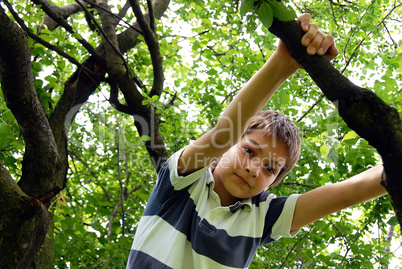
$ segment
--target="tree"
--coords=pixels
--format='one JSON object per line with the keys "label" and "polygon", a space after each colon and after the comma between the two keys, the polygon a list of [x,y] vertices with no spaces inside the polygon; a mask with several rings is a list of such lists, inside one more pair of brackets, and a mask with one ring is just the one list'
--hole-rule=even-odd
{"label": "tree", "polygon": [[[209,127],[245,81],[260,67],[274,48],[275,37],[260,25],[245,25],[239,14],[239,1],[198,1],[194,2],[157,0],[144,4],[131,0],[123,6],[100,0],[53,4],[44,0],[20,3],[2,2],[7,8],[0,11],[0,79],[4,102],[0,102],[0,169],[0,215],[0,264],[6,267],[35,267],[46,268],[85,265],[92,267],[124,267],[135,229],[160,165],[173,152],[198,137]],[[303,154],[298,166],[274,192],[280,195],[288,195],[349,177],[378,162],[379,157],[374,148],[345,125],[330,102],[326,101],[314,84],[302,70],[285,84],[270,103],[270,108],[282,111],[297,122],[303,134]],[[333,64],[346,75],[365,81],[385,101],[401,112],[400,77],[401,41],[398,35],[400,11],[394,1],[360,1],[359,5],[345,1],[321,1],[312,4],[301,1],[293,3],[298,13],[311,12],[316,23],[338,38],[337,42],[342,54]],[[386,249],[387,224],[396,225],[387,196],[355,208],[361,215],[357,220],[349,219],[352,209],[337,213],[304,229],[295,239],[280,241],[259,252],[253,265],[290,267],[304,265],[328,267],[338,265],[371,267],[374,263],[386,266],[393,254]],[[369,241],[364,239],[375,224],[379,237]],[[191,31],[184,36],[177,29],[189,27]],[[400,231],[397,227],[393,236],[400,239]]]}

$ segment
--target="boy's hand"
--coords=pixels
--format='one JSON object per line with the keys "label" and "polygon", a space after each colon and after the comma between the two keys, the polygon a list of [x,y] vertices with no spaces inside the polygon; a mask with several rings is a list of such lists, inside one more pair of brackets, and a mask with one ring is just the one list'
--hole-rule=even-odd
{"label": "boy's hand", "polygon": [[319,30],[318,26],[314,24],[310,24],[310,20],[311,18],[310,14],[304,14],[296,20],[299,22],[303,31],[306,32],[301,41],[303,45],[307,47],[307,53],[311,55],[317,54],[321,56],[325,54],[330,61],[337,56],[339,52],[335,45],[334,39],[331,35],[325,34],[320,31]]}
{"label": "boy's hand", "polygon": [[[330,60],[334,59],[339,53],[339,52],[335,45],[334,39],[331,35],[322,33],[319,29],[317,25],[310,23],[311,18],[311,14],[304,14],[296,20],[300,25],[305,34],[302,38],[301,42],[307,49],[307,53],[310,55],[314,55],[316,54],[321,56],[324,55]],[[286,57],[290,62],[297,69],[302,68],[302,66],[297,63],[297,61],[292,58],[285,45],[280,41],[276,52],[283,57]]]}

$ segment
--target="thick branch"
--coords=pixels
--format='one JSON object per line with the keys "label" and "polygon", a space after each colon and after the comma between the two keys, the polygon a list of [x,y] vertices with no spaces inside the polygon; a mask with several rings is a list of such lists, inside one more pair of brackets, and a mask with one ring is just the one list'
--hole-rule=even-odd
{"label": "thick branch", "polygon": [[297,22],[283,22],[275,19],[274,22],[269,30],[283,41],[291,54],[305,69],[321,89],[327,98],[336,104],[340,114],[349,127],[375,147],[383,159],[385,171],[387,176],[386,188],[390,195],[393,206],[399,221],[402,225],[402,197],[400,194],[402,191],[402,178],[400,171],[402,168],[402,122],[396,109],[389,106],[373,92],[369,90],[355,85],[345,77],[324,57],[307,55],[305,47],[304,48],[300,42],[303,32]]}
{"label": "thick branch", "polygon": [[[122,55],[117,47],[114,43],[117,43],[117,40],[114,35],[115,42],[112,42],[108,37],[96,20],[92,15],[87,9],[85,6],[78,2],[82,7],[87,16],[93,23],[98,30],[102,35],[103,37],[113,49],[118,56],[122,59],[126,68],[126,72],[129,72],[129,68],[127,63],[123,55]],[[106,17],[107,17],[109,22],[107,23],[110,25],[106,26],[114,29],[116,25],[112,17],[108,15],[103,17],[102,14],[106,14],[103,12],[99,12],[101,13],[101,17],[105,18]],[[101,3],[105,6],[104,9],[107,10],[107,14],[112,14],[109,7],[102,0]]]}
{"label": "thick branch", "polygon": [[[118,35],[119,40],[120,50],[123,53],[134,47],[136,45],[138,36],[140,33],[136,29],[140,28],[138,21],[134,24],[134,25],[125,31]],[[159,20],[160,20],[164,13],[167,9],[170,3],[170,0],[154,0],[153,3],[154,13],[154,17]],[[149,22],[149,12],[145,12],[144,14],[145,20]]]}
{"label": "thick branch", "polygon": [[0,214],[2,217],[2,221],[11,221],[6,217],[14,215],[15,210],[17,210],[21,208],[23,204],[27,202],[30,198],[25,194],[15,182],[7,170],[0,161]]}
{"label": "thick branch", "polygon": [[135,114],[135,111],[128,106],[120,103],[120,102],[118,99],[118,91],[119,93],[118,85],[112,80],[109,81],[110,89],[110,96],[109,101],[112,106],[113,107],[117,110],[126,114],[133,115]]}
{"label": "thick branch", "polygon": [[59,167],[59,160],[56,146],[50,126],[40,101],[36,93],[31,67],[30,55],[30,51],[25,33],[5,14],[4,9],[0,8],[0,43],[2,44],[0,48],[0,79],[5,101],[15,117],[22,131],[26,145],[26,150],[24,156],[23,163],[22,176],[19,184],[24,192],[33,196],[43,193],[53,188],[55,183],[54,179]]}
{"label": "thick branch", "polygon": [[142,30],[144,38],[148,47],[151,57],[153,67],[153,71],[154,79],[152,88],[149,95],[151,97],[155,95],[160,96],[162,92],[163,88],[164,77],[163,68],[162,57],[160,53],[159,45],[157,37],[151,26],[154,25],[154,14],[152,13],[153,9],[150,9],[149,17],[150,23],[146,20],[144,15],[139,4],[138,0],[129,0],[138,22]]}
{"label": "thick branch", "polygon": [[150,24],[149,22],[150,28],[154,34],[156,30],[155,21],[153,7],[152,2],[151,0],[147,0],[147,5],[149,13],[149,16],[150,20],[149,18]]}
{"label": "thick branch", "polygon": [[[106,37],[111,43],[105,44],[105,48],[107,59],[107,66],[108,72],[112,78],[112,84],[117,83],[124,95],[128,106],[135,111],[142,106],[142,101],[144,98],[135,85],[134,81],[131,77],[129,73],[126,73],[122,64],[121,58],[116,50],[119,46],[114,26],[114,22],[113,18],[109,13],[102,10],[99,10],[100,15],[102,23],[103,30]],[[102,0],[98,0],[97,4],[105,9],[109,8],[106,3],[106,2]],[[113,91],[113,97],[115,94]]]}

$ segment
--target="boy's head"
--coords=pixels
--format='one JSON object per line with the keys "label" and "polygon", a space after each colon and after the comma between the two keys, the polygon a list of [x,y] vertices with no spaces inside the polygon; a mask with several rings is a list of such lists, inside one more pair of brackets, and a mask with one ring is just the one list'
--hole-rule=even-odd
{"label": "boy's head", "polygon": [[270,110],[263,110],[254,117],[245,131],[244,135],[254,131],[263,132],[268,136],[274,137],[279,140],[284,142],[287,147],[288,151],[288,158],[285,165],[281,170],[277,176],[275,180],[269,187],[273,187],[279,184],[281,180],[287,173],[291,171],[299,159],[301,147],[301,141],[298,129],[296,125],[283,114],[279,112]]}

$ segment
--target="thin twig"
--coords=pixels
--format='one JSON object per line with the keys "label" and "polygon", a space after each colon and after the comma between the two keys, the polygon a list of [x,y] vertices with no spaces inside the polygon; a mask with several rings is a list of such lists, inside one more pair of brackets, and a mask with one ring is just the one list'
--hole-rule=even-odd
{"label": "thin twig", "polygon": [[[70,150],[68,150],[69,155],[74,155],[76,159],[77,159],[89,170],[93,177],[97,177],[96,173],[91,169],[89,165],[74,152]],[[109,200],[112,200],[112,196],[108,193],[107,189],[103,186],[103,184],[99,182],[97,182],[102,189],[105,193]]]}
{"label": "thin twig", "polygon": [[35,4],[40,5],[41,5],[41,9],[51,18],[55,21],[71,34],[72,34],[73,37],[76,33],[79,37],[75,39],[85,47],[89,53],[100,63],[101,63],[105,60],[103,58],[82,36],[75,32],[71,25],[69,25],[65,19],[60,17],[54,12],[50,6],[49,2],[42,0],[32,0]]}
{"label": "thin twig", "polygon": [[298,183],[299,182],[282,182],[278,184],[281,185],[294,185],[308,188],[313,189],[317,188],[315,187],[310,185]]}
{"label": "thin twig", "polygon": [[299,243],[300,242],[311,232],[314,227],[314,223],[310,228],[308,232],[301,238],[295,243],[294,243],[292,247],[285,258],[282,263],[278,268],[278,269],[283,268],[287,261],[287,259],[288,259],[290,255]]}

